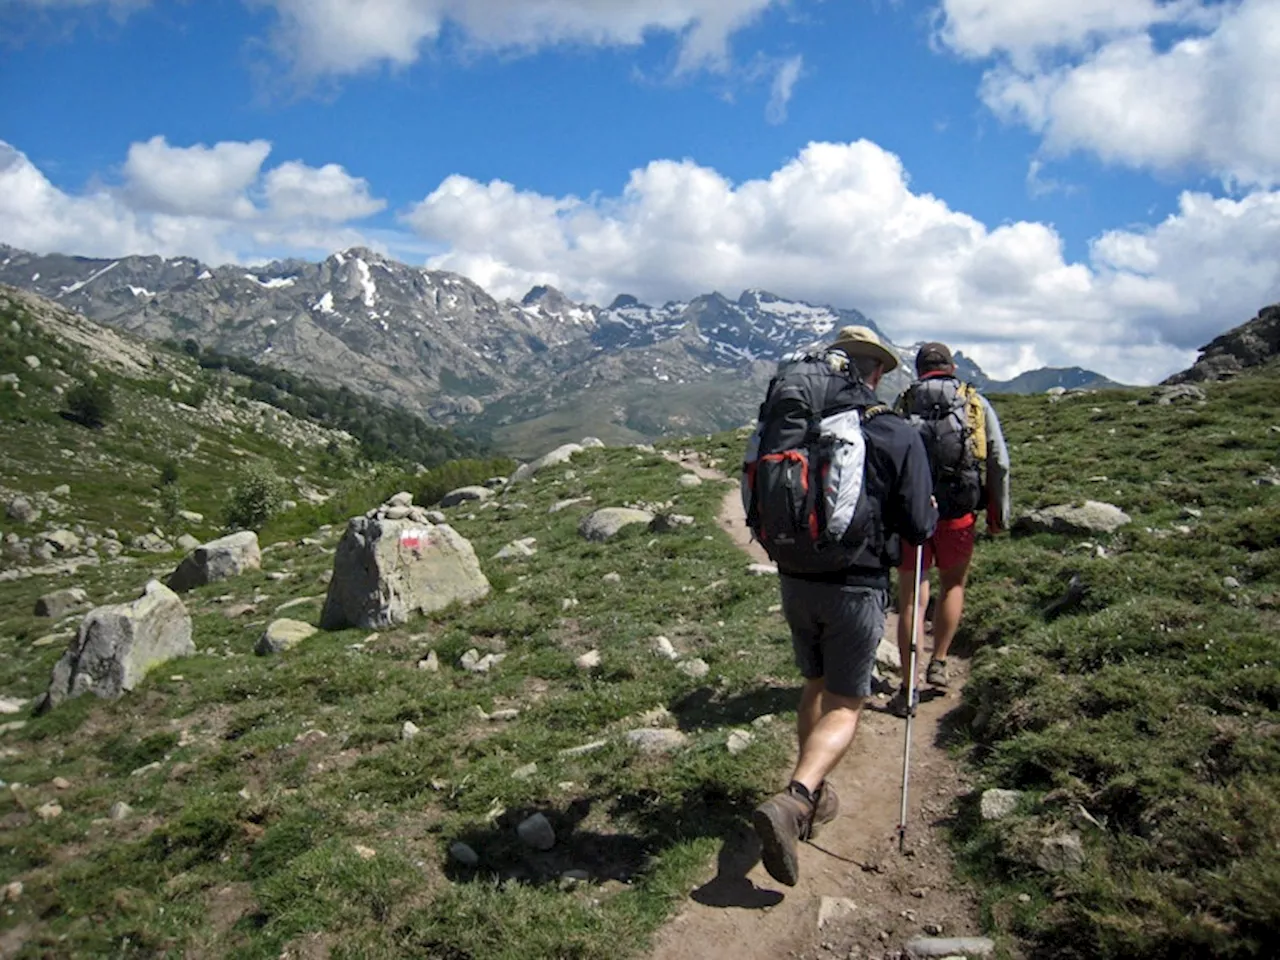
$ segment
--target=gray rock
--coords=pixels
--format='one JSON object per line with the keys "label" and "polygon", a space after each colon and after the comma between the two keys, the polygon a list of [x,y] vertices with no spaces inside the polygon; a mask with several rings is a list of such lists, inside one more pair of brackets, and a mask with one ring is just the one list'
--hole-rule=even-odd
{"label": "gray rock", "polygon": [[705,661],[700,658],[696,658],[678,663],[676,669],[690,677],[696,679],[701,679],[706,677],[710,671],[709,665]]}
{"label": "gray rock", "polygon": [[604,448],[605,444],[599,439],[595,437],[587,437],[582,440],[580,444],[583,449],[597,449]]}
{"label": "gray rock", "polygon": [[1223,577],[1223,583],[1224,587],[1230,590],[1237,590],[1241,588],[1240,582],[1235,577],[1229,576]]}
{"label": "gray rock", "polygon": [[37,356],[29,355],[23,358],[24,363],[32,370],[38,370],[41,366],[41,362]]}
{"label": "gray rock", "polygon": [[683,746],[687,741],[687,736],[678,730],[658,728],[642,728],[629,731],[626,735],[627,742],[638,749],[641,753],[653,755],[671,753]]}
{"label": "gray rock", "polygon": [[1049,873],[1066,873],[1079,871],[1084,866],[1086,858],[1080,836],[1074,832],[1042,839],[1036,861],[1039,867]]}
{"label": "gray rock", "polygon": [[602,508],[591,513],[582,520],[579,526],[579,534],[589,541],[600,542],[606,541],[617,535],[619,531],[628,526],[641,524],[648,525],[654,520],[654,515],[646,511],[627,508]]}
{"label": "gray rock", "polygon": [[152,668],[175,658],[193,655],[192,621],[180,598],[161,583],[155,580],[148,582],[141,597],[131,603],[99,607],[86,616],[69,648],[54,668],[43,709],[51,708],[66,700],[87,693],[114,699],[133,689]]}
{"label": "gray rock", "polygon": [[1019,791],[999,789],[989,789],[983,792],[980,801],[980,811],[982,819],[988,821],[998,821],[1012,814],[1017,806],[1021,795]]}
{"label": "gray rock", "polygon": [[818,929],[821,930],[832,924],[854,915],[857,910],[856,903],[852,899],[823,896],[820,900],[818,916]]}
{"label": "gray rock", "polygon": [[955,938],[930,938],[914,938],[906,944],[906,953],[908,957],[913,958],[982,957],[994,955],[995,947],[993,939],[973,937]]}
{"label": "gray rock", "polygon": [[185,510],[178,510],[177,516],[188,523],[197,525],[203,523],[205,517],[201,514],[196,512]]}
{"label": "gray rock", "polygon": [[58,553],[70,553],[79,548],[81,542],[79,537],[69,530],[59,529],[42,535],[43,540],[53,546]]}
{"label": "gray rock", "polygon": [[24,497],[18,496],[10,500],[6,509],[6,517],[19,523],[28,524],[37,522],[41,515],[41,511],[34,507],[29,500]]}
{"label": "gray rock", "polygon": [[411,740],[418,736],[420,732],[420,728],[411,721],[407,720],[402,724],[401,739],[405,741]]}
{"label": "gray rock", "polygon": [[579,670],[590,671],[599,667],[602,661],[600,652],[597,650],[591,650],[575,659],[575,665]]}
{"label": "gray rock", "polygon": [[601,580],[606,583],[615,584],[622,583],[622,576],[616,572],[605,573]]}
{"label": "gray rock", "polygon": [[177,547],[185,552],[189,553],[197,549],[201,546],[200,540],[190,534],[182,534],[176,541]]}
{"label": "gray rock", "polygon": [[694,517],[680,514],[658,514],[649,525],[650,531],[656,533],[666,533],[673,532],[682,528],[693,526],[696,522]]}
{"label": "gray rock", "polygon": [[438,673],[440,669],[439,659],[436,651],[433,650],[428,653],[426,657],[418,661],[417,668],[429,672]]}
{"label": "gray rock", "polygon": [[270,623],[255,647],[255,653],[262,655],[270,655],[288,652],[319,631],[311,624],[282,617]]}
{"label": "gray rock", "polygon": [[449,855],[451,859],[460,864],[467,867],[476,867],[479,863],[479,857],[475,850],[465,843],[458,841],[450,845],[449,850]]}
{"label": "gray rock", "polygon": [[524,538],[524,539],[512,542],[503,547],[494,557],[495,560],[524,559],[536,555],[536,538]]}
{"label": "gray rock", "polygon": [[460,667],[470,673],[487,674],[495,666],[501,663],[505,658],[506,654],[488,654],[481,656],[477,650],[473,648],[464,653],[459,662]]}
{"label": "gray rock", "polygon": [[391,520],[401,520],[410,518],[414,511],[412,507],[406,506],[390,506],[380,511],[380,515]]}
{"label": "gray rock", "polygon": [[538,773],[538,765],[535,763],[528,763],[512,771],[511,776],[514,779],[523,781],[531,778]]}
{"label": "gray rock", "polygon": [[88,601],[87,593],[83,589],[77,588],[68,588],[44,595],[37,600],[34,609],[34,616],[59,619]]}
{"label": "gray rock", "polygon": [[679,659],[679,655],[669,638],[662,636],[654,637],[653,646],[656,655],[664,659],[674,661]]}
{"label": "gray rock", "polygon": [[162,537],[154,533],[149,532],[133,538],[132,545],[135,549],[156,553],[173,553],[174,547]]}
{"label": "gray rock", "polygon": [[1083,505],[1059,505],[1032,511],[1019,518],[1014,526],[1018,532],[1029,533],[1046,532],[1068,534],[1083,534],[1112,533],[1131,522],[1131,518],[1118,507],[1108,503],[1086,500]]}
{"label": "gray rock", "polygon": [[553,504],[548,511],[551,515],[562,511],[565,509],[578,505],[592,502],[592,497],[588,496],[573,498],[559,501]]}
{"label": "gray rock", "polygon": [[777,575],[777,568],[774,564],[758,563],[748,564],[747,570],[749,574],[756,576],[772,576]]}
{"label": "gray rock", "polygon": [[413,500],[413,495],[408,492],[402,491],[391,497],[387,502],[388,507],[407,507],[412,506]]}
{"label": "gray rock", "polygon": [[55,487],[51,492],[52,495],[56,497],[66,497],[70,495],[71,489],[69,485],[65,484],[62,484]]}
{"label": "gray rock", "polygon": [[703,482],[701,478],[697,475],[692,473],[683,473],[678,479],[678,484],[683,488],[696,488],[701,486]]}
{"label": "gray rock", "polygon": [[1202,388],[1188,383],[1164,386],[1157,389],[1153,395],[1154,402],[1159,405],[1165,406],[1181,402],[1195,402],[1205,400],[1206,395]]}
{"label": "gray rock", "polygon": [[896,640],[886,635],[879,642],[875,656],[876,663],[883,669],[901,674],[902,672],[901,655]]}
{"label": "gray rock", "polygon": [[257,534],[251,531],[242,531],[209,542],[198,547],[187,556],[169,579],[168,584],[175,591],[182,592],[224,580],[261,567],[261,554]]}
{"label": "gray rock", "polygon": [[27,700],[8,697],[0,697],[0,715],[13,715],[18,713],[27,705]]}
{"label": "gray rock", "polygon": [[520,823],[517,828],[517,832],[520,839],[524,844],[536,850],[547,851],[555,847],[556,839],[553,827],[544,815],[540,813],[535,813]]}
{"label": "gray rock", "polygon": [[732,730],[729,735],[726,742],[726,748],[730,754],[736,755],[744,751],[754,742],[754,735],[748,731],[742,730]]}
{"label": "gray rock", "polygon": [[133,811],[131,807],[126,803],[122,801],[116,801],[111,807],[109,815],[111,820],[116,821],[121,821],[129,818]]}
{"label": "gray rock", "polygon": [[608,746],[609,741],[605,739],[592,741],[572,748],[567,748],[559,751],[559,756],[566,758],[573,758],[582,756],[596,752]]}
{"label": "gray rock", "polygon": [[425,512],[426,520],[433,524],[445,524],[447,521],[446,515],[438,510],[429,510]]}
{"label": "gray rock", "polygon": [[320,623],[326,629],[339,629],[349,626],[376,629],[406,622],[411,615],[435,612],[455,602],[472,603],[491,592],[471,543],[447,525],[421,527],[409,521],[379,520],[360,517],[352,519],[337,547],[332,576]]}
{"label": "gray rock", "polygon": [[512,475],[509,479],[509,483],[517,483],[527,480],[542,470],[569,461],[574,454],[582,452],[583,447],[575,443],[569,443],[555,449],[530,463],[522,464]]}
{"label": "gray rock", "polygon": [[443,508],[453,507],[468,502],[485,502],[494,496],[493,490],[484,486],[467,486],[456,489],[445,494],[440,501],[439,505]]}

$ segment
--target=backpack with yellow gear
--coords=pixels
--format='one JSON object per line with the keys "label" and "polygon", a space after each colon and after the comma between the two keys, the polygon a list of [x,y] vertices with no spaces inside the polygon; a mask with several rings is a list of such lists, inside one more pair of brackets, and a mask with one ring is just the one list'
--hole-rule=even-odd
{"label": "backpack with yellow gear", "polygon": [[941,519],[952,519],[976,512],[984,507],[986,500],[983,473],[987,450],[986,417],[982,400],[976,388],[951,376],[929,376],[913,383],[903,395],[899,411],[919,430],[928,454],[934,483],[934,495],[937,500]]}

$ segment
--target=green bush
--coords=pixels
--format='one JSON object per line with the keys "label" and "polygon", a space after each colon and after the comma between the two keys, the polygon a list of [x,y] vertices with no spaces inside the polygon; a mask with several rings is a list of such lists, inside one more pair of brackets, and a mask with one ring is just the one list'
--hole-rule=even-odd
{"label": "green bush", "polygon": [[231,490],[226,508],[226,523],[231,527],[258,530],[273,516],[280,512],[286,493],[285,483],[265,464],[260,463],[249,466],[244,475]]}
{"label": "green bush", "polygon": [[90,428],[100,428],[110,421],[114,412],[114,399],[110,386],[101,379],[85,380],[70,391],[66,397],[68,410],[77,421]]}
{"label": "green bush", "polygon": [[515,462],[507,458],[490,459],[464,459],[451,461],[422,473],[415,481],[415,502],[425,506],[434,505],[447,493],[460,487],[481,484],[489,478],[496,476],[507,476],[514,468]]}

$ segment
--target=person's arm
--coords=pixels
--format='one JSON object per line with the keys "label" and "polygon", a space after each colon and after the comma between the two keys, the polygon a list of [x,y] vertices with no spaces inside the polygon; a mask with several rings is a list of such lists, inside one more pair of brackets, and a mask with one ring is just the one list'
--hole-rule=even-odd
{"label": "person's arm", "polygon": [[987,444],[986,460],[987,510],[987,528],[990,533],[997,534],[1008,528],[1010,520],[1010,463],[1008,451],[999,420],[994,408],[986,398],[981,398],[985,416]]}
{"label": "person's arm", "polygon": [[933,481],[926,450],[918,431],[905,431],[906,451],[903,457],[895,493],[897,514],[903,527],[898,533],[909,542],[918,545],[923,543],[933,535],[938,519],[938,513],[932,491]]}

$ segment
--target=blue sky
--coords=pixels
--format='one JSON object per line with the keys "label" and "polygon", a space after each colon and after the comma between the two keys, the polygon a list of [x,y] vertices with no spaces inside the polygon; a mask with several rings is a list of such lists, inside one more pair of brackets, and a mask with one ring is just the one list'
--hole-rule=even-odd
{"label": "blue sky", "polygon": [[0,240],[30,249],[111,257],[136,252],[251,262],[282,255],[320,256],[354,243],[469,275],[501,297],[550,281],[576,297],[603,302],[624,291],[655,301],[750,287],[866,310],[898,341],[945,336],[1002,375],[1045,363],[1081,363],[1130,381],[1156,378],[1184,365],[1196,346],[1280,298],[1280,70],[1280,6],[1272,0],[1081,0],[1070,6],[1047,0],[653,0],[253,0],[1,0]]}

